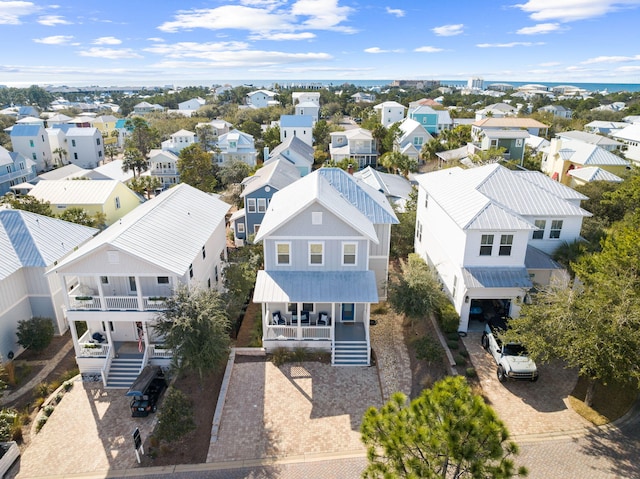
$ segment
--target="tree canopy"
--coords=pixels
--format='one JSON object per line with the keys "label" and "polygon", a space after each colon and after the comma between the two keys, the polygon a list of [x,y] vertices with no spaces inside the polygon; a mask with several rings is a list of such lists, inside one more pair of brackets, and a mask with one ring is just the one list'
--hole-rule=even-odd
{"label": "tree canopy", "polygon": [[367,448],[368,465],[362,477],[373,479],[400,478],[448,478],[457,479],[490,477],[496,479],[527,475],[526,468],[514,466],[513,456],[518,454],[518,446],[509,440],[509,433],[492,408],[485,403],[481,396],[474,394],[462,375],[439,380],[431,389],[425,389],[419,397],[407,404],[407,397],[402,393],[395,393],[389,402],[379,409],[372,407],[365,413],[361,427],[361,438]]}
{"label": "tree canopy", "polygon": [[129,170],[133,170],[135,176],[139,178],[142,172],[148,170],[148,164],[142,152],[138,148],[134,147],[127,147],[124,152],[123,157],[122,170],[127,173]]}
{"label": "tree canopy", "polygon": [[213,192],[217,184],[216,176],[215,176],[211,153],[203,151],[200,145],[195,143],[181,150],[177,164],[181,182],[186,183],[196,188],[206,192]]}

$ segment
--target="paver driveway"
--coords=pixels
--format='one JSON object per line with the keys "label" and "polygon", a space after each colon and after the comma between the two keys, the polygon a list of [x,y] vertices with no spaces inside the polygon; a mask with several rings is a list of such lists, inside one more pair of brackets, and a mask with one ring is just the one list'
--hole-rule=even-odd
{"label": "paver driveway", "polygon": [[574,370],[562,368],[559,364],[538,365],[540,379],[536,382],[522,381],[508,381],[504,383],[499,382],[496,375],[496,364],[491,355],[481,347],[481,332],[471,332],[463,340],[478,374],[482,387],[484,396],[505,423],[512,436],[521,436],[539,434],[568,434],[578,431],[582,431],[591,424],[571,409],[568,404],[568,397],[577,383],[577,374]]}

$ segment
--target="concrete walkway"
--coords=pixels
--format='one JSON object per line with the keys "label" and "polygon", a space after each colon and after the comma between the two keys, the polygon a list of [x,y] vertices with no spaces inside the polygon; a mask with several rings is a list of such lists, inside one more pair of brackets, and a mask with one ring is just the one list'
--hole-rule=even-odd
{"label": "concrete walkway", "polygon": [[46,378],[55,368],[65,356],[72,348],[73,344],[72,338],[69,338],[65,344],[61,348],[59,352],[50,360],[46,361],[44,367],[29,381],[15,391],[0,398],[0,405],[5,405],[17,399],[23,395],[33,390],[35,386],[44,381]]}

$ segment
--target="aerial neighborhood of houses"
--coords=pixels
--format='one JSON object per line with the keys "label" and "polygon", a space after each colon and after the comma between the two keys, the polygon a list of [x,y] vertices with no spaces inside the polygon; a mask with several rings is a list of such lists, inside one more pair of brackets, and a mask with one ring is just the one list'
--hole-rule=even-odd
{"label": "aerial neighborhood of houses", "polygon": [[[561,99],[584,100],[590,93],[575,87],[488,85],[474,77],[464,89],[400,81],[372,90],[345,85],[329,95],[326,89],[218,87],[164,106],[148,92],[104,93],[97,102],[88,93],[81,103],[54,89],[46,112],[31,105],[1,105],[0,115],[10,119],[0,151],[0,194],[9,199],[0,209],[0,353],[3,362],[24,352],[16,335],[19,321],[35,317],[51,318],[57,335],[70,331],[80,374],[99,377],[106,388],[129,388],[146,365],[169,366],[172,353],[160,347],[162,340],[153,323],[177,287],[223,290],[229,250],[262,244],[265,265],[258,272],[251,299],[260,307],[262,322],[262,347],[267,351],[301,347],[330,353],[333,366],[367,366],[372,364],[370,330],[372,307],[387,299],[392,235],[406,209],[415,205],[414,250],[436,273],[459,318],[458,332],[465,333],[491,313],[515,317],[533,288],[547,285],[567,273],[551,256],[559,245],[580,239],[582,220],[592,214],[580,205],[587,197],[573,189],[595,181],[621,183],[634,165],[640,165],[640,116],[621,117],[621,121],[592,121],[579,130],[552,128],[555,121],[568,126],[573,113]],[[230,183],[228,191],[206,189],[181,177],[194,178],[193,151],[205,154],[205,173],[216,173],[241,163],[248,174]],[[443,97],[452,95],[483,94],[490,101],[465,108],[444,106]],[[160,134],[143,148],[135,143],[140,128],[153,129]],[[46,204],[49,210],[40,214],[15,207],[22,200]],[[78,209],[99,220],[92,226],[71,222]],[[607,103],[595,112],[624,112],[625,104]],[[530,157],[538,157],[539,169],[527,169]],[[135,162],[131,147],[140,149],[142,161]],[[126,356],[117,354],[125,345],[134,345]],[[117,102],[129,98],[126,111]]]}

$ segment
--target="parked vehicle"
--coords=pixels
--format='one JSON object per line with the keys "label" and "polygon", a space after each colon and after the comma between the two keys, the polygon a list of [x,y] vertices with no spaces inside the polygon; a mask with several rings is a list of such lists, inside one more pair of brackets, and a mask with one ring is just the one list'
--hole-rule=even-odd
{"label": "parked vehicle", "polygon": [[528,357],[527,349],[521,344],[511,342],[503,344],[499,337],[500,331],[505,331],[507,327],[506,320],[494,318],[490,320],[485,326],[481,341],[484,349],[490,352],[497,365],[497,376],[500,382],[504,382],[508,379],[538,381],[538,374],[537,367],[534,361]]}
{"label": "parked vehicle", "polygon": [[129,390],[126,395],[134,397],[130,403],[132,417],[146,417],[152,412],[156,412],[157,408],[157,404],[162,394],[167,387],[167,383],[163,373],[159,366],[145,368]]}

